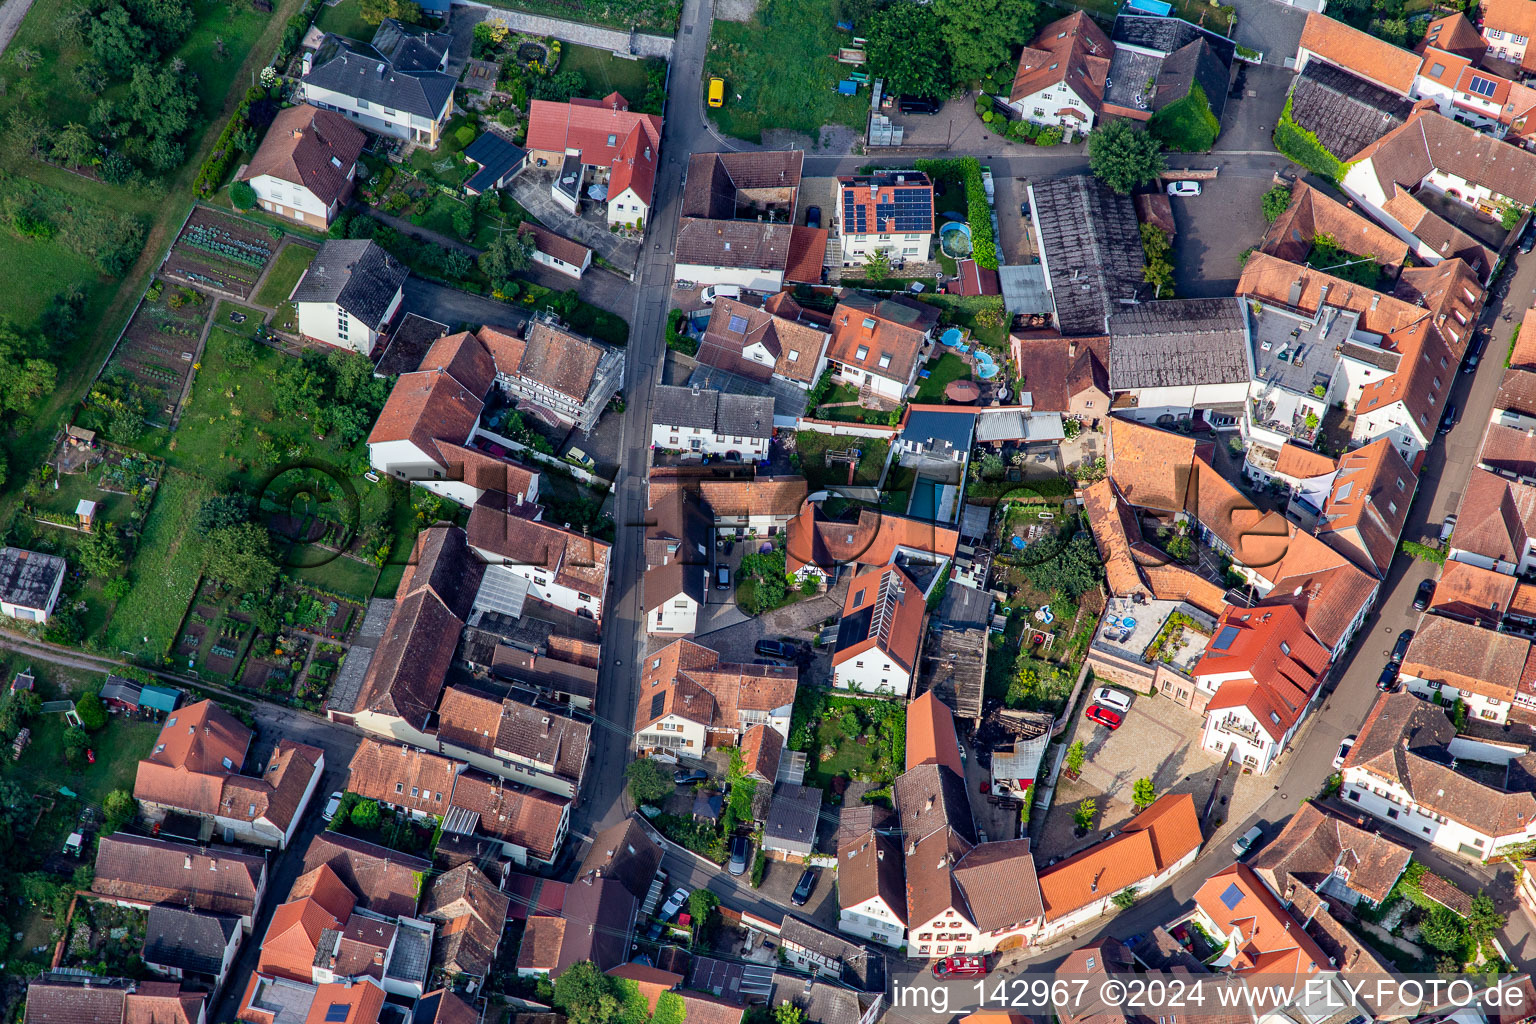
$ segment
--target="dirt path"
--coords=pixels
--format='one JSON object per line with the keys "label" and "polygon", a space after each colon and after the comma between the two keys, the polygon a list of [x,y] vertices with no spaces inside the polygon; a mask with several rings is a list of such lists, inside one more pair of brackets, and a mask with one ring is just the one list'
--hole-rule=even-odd
{"label": "dirt path", "polygon": [[32,5],[33,0],[5,0],[0,6],[0,56],[3,56],[8,46],[18,31],[24,17]]}

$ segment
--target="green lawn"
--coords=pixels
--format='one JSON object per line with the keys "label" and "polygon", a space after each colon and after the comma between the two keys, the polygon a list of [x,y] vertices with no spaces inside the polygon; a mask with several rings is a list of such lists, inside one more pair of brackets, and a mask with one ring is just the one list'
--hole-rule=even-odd
{"label": "green lawn", "polygon": [[316,256],[316,250],[305,245],[290,243],[282,249],[254,299],[257,305],[275,308],[289,297],[300,278]]}
{"label": "green lawn", "polygon": [[288,573],[290,577],[328,592],[354,598],[360,602],[367,602],[381,573],[377,567],[349,557],[342,556],[315,566],[292,570]]}
{"label": "green lawn", "polygon": [[814,431],[798,431],[795,436],[801,474],[805,476],[813,492],[834,484],[847,485],[847,463],[826,464],[825,453],[829,450],[844,451],[853,448],[862,452],[853,481],[855,486],[873,486],[877,484],[887,456],[888,442],[879,438],[838,437]]}
{"label": "green lawn", "polygon": [[646,94],[648,84],[645,61],[620,57],[609,51],[563,41],[560,59],[559,71],[575,69],[581,72],[586,80],[585,94],[593,98],[601,98],[615,91],[621,93],[633,106],[638,107]]}
{"label": "green lawn", "polygon": [[205,480],[168,469],[152,505],[132,572],[135,585],[127,597],[117,604],[107,629],[107,653],[129,652],[129,656],[160,660],[174,640],[184,613],[196,589],[201,570],[201,546],[196,530],[196,514],[203,501],[213,493]]}
{"label": "green lawn", "polygon": [[586,3],[582,0],[496,0],[492,6],[629,31],[632,27],[644,32],[670,36],[676,33],[682,0],[645,0],[619,5]]}
{"label": "green lawn", "polygon": [[381,598],[390,598],[395,596],[402,578],[406,565],[402,563],[398,564],[391,563],[385,565],[380,573],[374,596]]}
{"label": "green lawn", "polygon": [[959,356],[953,353],[946,353],[935,360],[930,360],[925,367],[929,372],[929,377],[918,381],[918,391],[915,401],[922,403],[943,403],[947,401],[944,393],[947,385],[956,380],[970,380],[972,376],[970,368]]}
{"label": "green lawn", "polygon": [[322,6],[315,23],[321,30],[366,43],[372,39],[378,27],[364,20],[360,12],[361,0],[342,0],[333,6]]}
{"label": "green lawn", "polygon": [[[257,329],[262,323],[266,315],[263,311],[227,300],[219,300],[214,315],[213,324],[223,330],[246,337],[255,337]],[[245,314],[245,321],[237,324],[229,317],[232,312]]]}
{"label": "green lawn", "polygon": [[[787,129],[818,138],[821,126],[834,123],[862,129],[869,109],[869,95],[866,89],[853,96],[840,96],[835,87],[849,69],[834,60],[838,46],[850,44],[851,36],[836,29],[837,6],[834,0],[764,0],[750,23],[714,21],[704,78],[717,75],[726,81],[726,101],[722,108],[707,111],[726,134],[759,143],[764,129]],[[675,82],[673,88],[705,88],[705,82]]]}
{"label": "green lawn", "polygon": [[54,241],[24,239],[4,228],[0,233],[0,293],[5,296],[5,313],[8,319],[20,324],[34,323],[55,293],[68,284],[80,284],[86,287],[87,303],[81,321],[88,323],[100,316],[111,296],[111,280],[100,273],[89,259],[70,251]]}

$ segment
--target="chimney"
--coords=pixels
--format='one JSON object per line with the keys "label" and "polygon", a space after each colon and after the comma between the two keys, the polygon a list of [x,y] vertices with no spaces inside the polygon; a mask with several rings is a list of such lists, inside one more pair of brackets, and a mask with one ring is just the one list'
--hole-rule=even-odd
{"label": "chimney", "polygon": [[1325,283],[1321,287],[1319,295],[1319,311],[1321,312],[1323,305],[1325,304],[1330,285]]}
{"label": "chimney", "polygon": [[1375,293],[1372,298],[1370,308],[1373,310],[1377,309],[1379,303],[1380,295]]}
{"label": "chimney", "polygon": [[877,848],[876,855],[878,861],[883,861],[883,849]]}
{"label": "chimney", "polygon": [[927,799],[925,807],[925,810],[931,810],[934,806],[935,800],[934,796],[930,795]]}
{"label": "chimney", "polygon": [[295,128],[292,133],[292,137],[296,140],[303,138],[303,130],[300,128]]}
{"label": "chimney", "polygon": [[184,864],[184,868],[191,869],[192,865],[192,858],[190,854],[185,856]]}

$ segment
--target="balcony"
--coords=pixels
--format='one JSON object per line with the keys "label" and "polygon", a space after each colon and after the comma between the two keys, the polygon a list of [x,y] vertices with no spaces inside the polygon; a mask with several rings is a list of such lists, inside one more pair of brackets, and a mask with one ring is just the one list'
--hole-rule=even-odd
{"label": "balcony", "polygon": [[1258,744],[1260,732],[1257,725],[1245,724],[1234,718],[1230,717],[1217,722],[1216,727],[1218,732],[1242,738],[1251,744]]}

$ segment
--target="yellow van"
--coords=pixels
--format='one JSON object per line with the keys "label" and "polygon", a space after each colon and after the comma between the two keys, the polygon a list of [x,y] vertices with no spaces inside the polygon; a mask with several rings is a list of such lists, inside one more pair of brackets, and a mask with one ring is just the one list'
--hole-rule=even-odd
{"label": "yellow van", "polygon": [[717,76],[712,76],[709,81],[708,104],[711,108],[718,108],[723,106],[724,96],[724,80]]}

